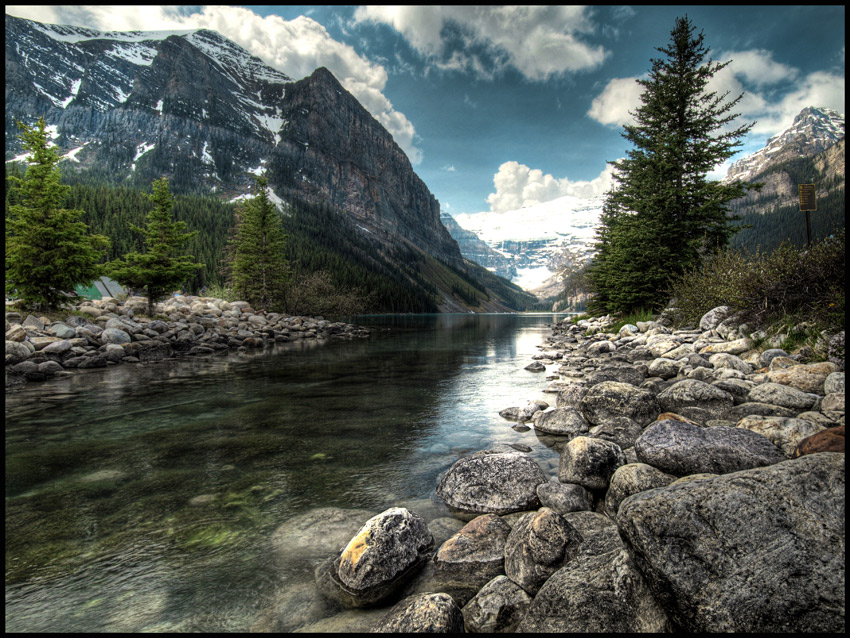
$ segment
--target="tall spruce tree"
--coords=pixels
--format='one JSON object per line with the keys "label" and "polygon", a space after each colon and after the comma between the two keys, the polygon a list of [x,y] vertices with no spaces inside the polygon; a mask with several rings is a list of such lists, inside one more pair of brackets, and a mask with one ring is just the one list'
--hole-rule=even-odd
{"label": "tall spruce tree", "polygon": [[186,222],[172,220],[171,209],[174,201],[165,177],[153,182],[152,194],[148,196],[154,207],[147,217],[146,228],[130,225],[133,231],[143,234],[146,248],[145,253],[129,252],[125,256],[106,265],[106,272],[121,284],[133,289],[144,290],[148,301],[148,315],[152,317],[154,304],[183,283],[204,264],[192,262],[193,258],[183,253],[185,246],[198,231],[186,232]]}
{"label": "tall spruce tree", "polygon": [[235,236],[231,246],[233,257],[231,272],[232,284],[238,296],[247,301],[256,309],[280,310],[283,306],[290,277],[290,267],[285,254],[287,237],[283,229],[280,214],[267,196],[268,181],[265,176],[255,177],[257,195],[246,202],[239,213]]}
{"label": "tall spruce tree", "polygon": [[726,184],[708,179],[706,174],[737,151],[741,139],[754,125],[729,126],[739,115],[731,112],[743,95],[727,100],[728,92],[720,95],[706,88],[713,75],[729,64],[711,61],[702,32],[695,36],[695,28],[687,17],[676,19],[669,46],[656,49],[667,57],[653,60],[648,79],[637,80],[644,89],[640,105],[633,114],[636,124],[625,126],[623,137],[633,144],[625,159],[613,162],[615,185],[607,195],[597,234],[596,255],[588,273],[594,295],[587,307],[593,312],[628,312],[638,309],[658,308],[665,303],[672,277],[699,264],[704,255],[726,245],[735,231],[727,204],[753,187],[740,182]]}
{"label": "tall spruce tree", "polygon": [[60,159],[56,147],[48,144],[45,119],[41,117],[33,128],[18,122],[23,148],[31,153],[28,157],[29,165],[23,178],[13,177],[15,195],[10,199],[18,202],[8,206],[5,221],[5,293],[16,296],[23,305],[39,309],[53,309],[77,298],[74,288],[77,284],[91,285],[92,280],[99,276],[109,241],[105,236],[90,234],[88,227],[81,219],[85,211],[61,208],[69,187],[61,184],[58,163]]}

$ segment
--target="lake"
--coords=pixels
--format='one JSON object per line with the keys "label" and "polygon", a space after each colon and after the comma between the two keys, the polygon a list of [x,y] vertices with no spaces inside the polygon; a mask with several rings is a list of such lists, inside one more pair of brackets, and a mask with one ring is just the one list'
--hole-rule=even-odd
{"label": "lake", "polygon": [[421,507],[425,519],[440,515],[437,505],[428,505],[440,474],[462,456],[497,445],[524,444],[547,475],[555,475],[559,456],[550,439],[516,431],[497,412],[539,398],[554,405],[554,395],[543,393],[546,375],[523,370],[550,332],[555,315],[459,315],[361,316],[350,321],[375,328],[371,338],[356,341],[294,342],[257,352],[235,353],[146,364],[126,364],[9,389],[6,395],[6,632],[204,631],[249,631],[289,589],[309,581],[312,567],[293,562],[286,568],[270,558],[269,540],[282,522],[319,507],[363,508],[378,512],[395,505]]}

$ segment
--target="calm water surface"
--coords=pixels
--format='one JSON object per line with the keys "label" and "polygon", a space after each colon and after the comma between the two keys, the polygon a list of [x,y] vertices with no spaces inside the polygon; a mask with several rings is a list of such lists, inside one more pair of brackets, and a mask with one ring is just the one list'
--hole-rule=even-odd
{"label": "calm water surface", "polygon": [[421,509],[426,520],[441,514],[428,504],[440,475],[460,456],[498,444],[525,443],[546,474],[554,474],[558,457],[551,440],[513,430],[497,411],[538,398],[554,403],[552,395],[544,395],[545,375],[522,370],[550,334],[551,315],[453,315],[360,317],[355,322],[377,328],[369,339],[350,342],[283,344],[263,352],[114,367],[12,389],[6,393],[6,631],[246,631],[255,627],[288,587],[310,580],[310,566],[283,566],[270,559],[269,539],[281,522],[318,507],[367,508],[376,512],[399,504]]}

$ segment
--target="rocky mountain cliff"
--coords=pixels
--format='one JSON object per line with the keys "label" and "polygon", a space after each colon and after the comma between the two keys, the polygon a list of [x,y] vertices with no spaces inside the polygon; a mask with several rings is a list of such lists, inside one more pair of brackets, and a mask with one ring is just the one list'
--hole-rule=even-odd
{"label": "rocky mountain cliff", "polygon": [[[843,115],[830,109],[807,107],[799,113],[790,127],[768,140],[764,148],[736,162],[729,168],[725,181],[740,179],[746,182],[759,182],[764,184],[760,192],[752,191],[742,198],[732,203],[732,210],[737,214],[764,213],[779,206],[789,206],[797,202],[799,183],[816,183],[818,187],[818,198],[824,197],[836,189],[844,189],[844,146],[845,124]],[[814,162],[811,169],[808,165],[810,160]]]}
{"label": "rocky mountain cliff", "polygon": [[153,180],[165,174],[175,192],[216,193],[230,201],[250,193],[253,175],[265,171],[275,199],[324,206],[340,214],[355,233],[360,233],[386,256],[399,249],[420,251],[462,273],[468,270],[457,244],[440,221],[440,205],[413,169],[408,159],[392,137],[324,67],[296,82],[215,32],[207,30],[155,32],[100,32],[85,28],[43,24],[6,15],[6,161],[23,158],[15,120],[32,123],[43,114],[64,157],[63,171],[79,170],[114,183],[148,188]]}

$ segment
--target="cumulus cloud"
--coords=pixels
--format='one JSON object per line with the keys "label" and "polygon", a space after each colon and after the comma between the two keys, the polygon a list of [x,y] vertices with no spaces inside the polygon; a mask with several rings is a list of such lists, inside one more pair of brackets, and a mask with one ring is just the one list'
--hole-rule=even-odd
{"label": "cumulus cloud", "polygon": [[383,93],[387,80],[387,73],[383,66],[371,62],[358,54],[351,46],[334,40],[322,25],[305,15],[288,21],[276,15],[262,17],[245,8],[217,5],[205,6],[195,10],[188,7],[170,7],[151,5],[121,6],[6,7],[6,13],[43,22],[81,26],[105,31],[126,30],[170,30],[204,28],[217,31],[273,67],[296,79],[305,77],[321,66],[328,68],[340,81],[389,132],[415,165],[421,162],[422,154],[414,142],[415,130],[411,122],[401,113],[397,111]]}
{"label": "cumulus cloud", "polygon": [[631,114],[640,104],[640,97],[643,92],[643,87],[637,83],[637,78],[631,77],[627,78],[615,78],[611,79],[600,94],[592,100],[591,107],[587,113],[588,116],[604,125],[615,126],[631,125],[635,123],[634,119]]}
{"label": "cumulus cloud", "polygon": [[505,212],[545,202],[568,195],[583,198],[599,196],[608,191],[613,184],[613,169],[609,164],[595,179],[588,181],[572,181],[567,178],[559,179],[538,169],[534,169],[514,161],[509,161],[502,164],[494,176],[495,193],[491,193],[487,199],[491,212]]}
{"label": "cumulus cloud", "polygon": [[[401,34],[428,62],[441,69],[472,72],[480,77],[490,79],[510,65],[530,80],[541,81],[558,74],[594,69],[601,65],[608,53],[603,47],[589,44],[582,38],[596,30],[588,7],[564,6],[475,6],[446,5],[442,6],[360,6],[354,14],[355,22],[369,22],[389,25]],[[449,37],[447,27],[459,29],[464,33],[464,45]]]}
{"label": "cumulus cloud", "polygon": [[[845,106],[845,81],[843,73],[820,71],[804,76],[799,69],[776,61],[770,51],[754,49],[744,51],[724,52],[715,58],[720,61],[732,60],[730,64],[715,74],[708,84],[708,90],[719,94],[728,93],[728,100],[743,95],[733,111],[742,115],[730,127],[755,121],[752,135],[766,138],[775,135],[791,125],[795,116],[806,106],[827,107],[843,113]],[[593,99],[587,115],[603,125],[620,126],[635,123],[630,114],[640,106],[640,98],[643,88],[632,78],[612,78],[598,96]]]}

